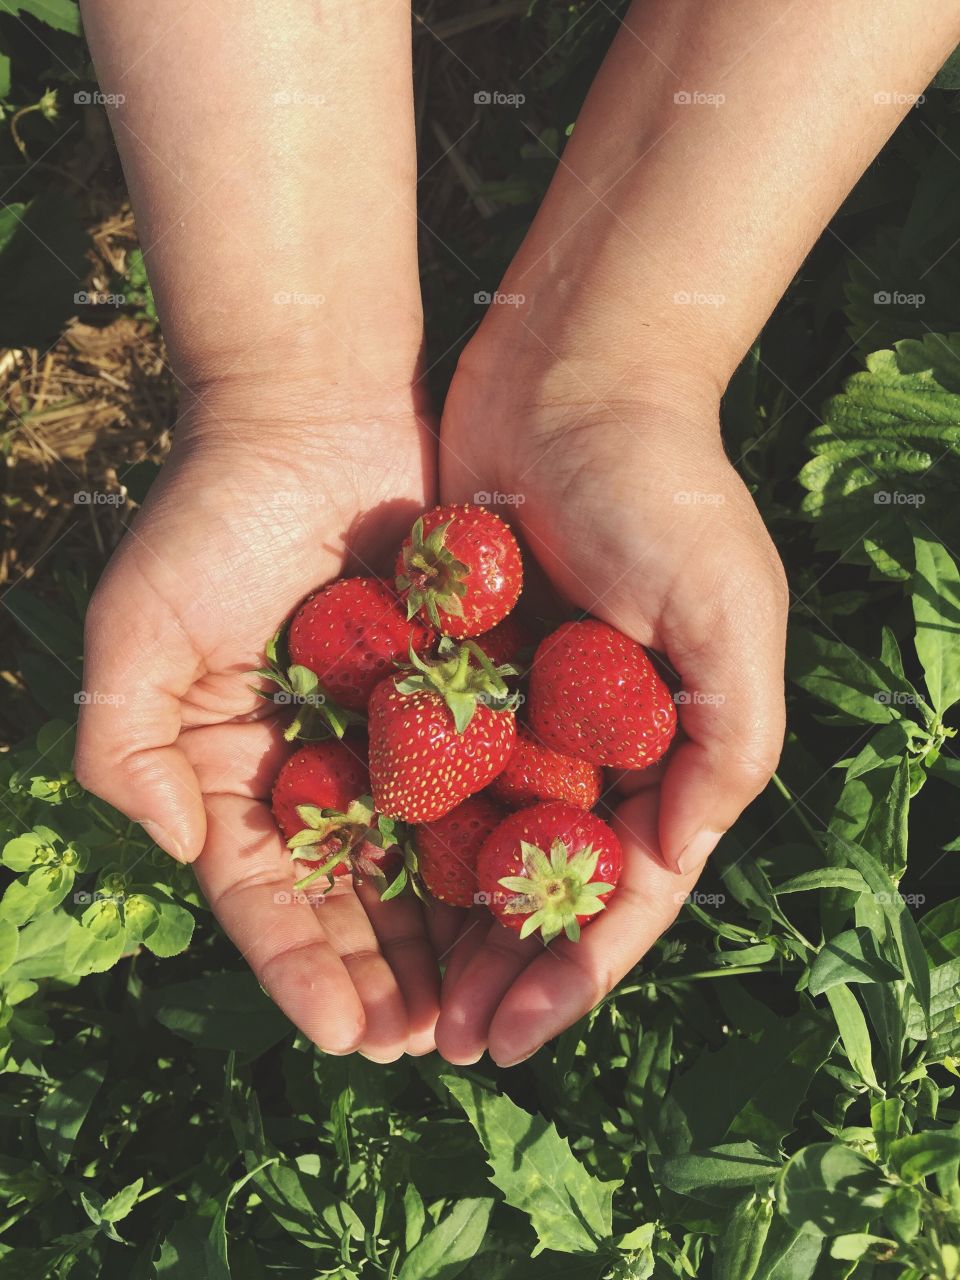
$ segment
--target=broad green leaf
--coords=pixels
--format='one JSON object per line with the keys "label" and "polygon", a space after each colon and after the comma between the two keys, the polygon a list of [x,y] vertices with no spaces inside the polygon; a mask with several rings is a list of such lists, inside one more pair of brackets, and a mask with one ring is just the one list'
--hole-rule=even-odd
{"label": "broad green leaf", "polygon": [[877,724],[885,724],[900,718],[902,714],[896,695],[897,678],[878,660],[868,660],[846,645],[805,629],[799,629],[793,633],[788,652],[788,673],[795,683],[854,721]]}
{"label": "broad green leaf", "polygon": [[490,1181],[502,1192],[507,1203],[527,1214],[538,1238],[537,1251],[548,1248],[562,1253],[591,1252],[612,1233],[612,1196],[619,1182],[599,1180],[585,1170],[554,1126],[538,1115],[528,1113],[504,1096],[495,1094],[470,1079],[444,1074],[440,1079],[465,1112],[482,1143],[493,1171]]}
{"label": "broad green leaf", "polygon": [[842,982],[827,988],[826,995],[837,1024],[844,1050],[853,1067],[867,1084],[878,1087],[873,1065],[870,1037],[865,1017],[853,993],[847,985]]}
{"label": "broad green leaf", "polygon": [[209,974],[201,978],[161,989],[155,997],[155,1017],[167,1028],[199,1047],[225,1050],[236,1049],[255,1057],[289,1034],[292,1025],[262,990],[251,973],[244,971]]}
{"label": "broad green leaf", "polygon": [[881,1178],[880,1171],[863,1156],[841,1142],[814,1144],[804,1148],[791,1157],[784,1169],[778,1188],[779,1209],[791,1224],[799,1230],[814,1229],[830,1236],[863,1231],[875,1220],[892,1190]]}
{"label": "broad green leaf", "polygon": [[866,928],[846,930],[825,943],[811,965],[807,987],[811,995],[815,996],[840,983],[856,983],[894,981],[902,977],[902,971],[888,961],[879,953],[873,934]]}
{"label": "broad green leaf", "polygon": [[769,1234],[773,1216],[773,1203],[769,1196],[758,1197],[752,1194],[739,1202],[729,1216],[727,1224],[717,1245],[712,1274],[714,1280],[753,1280]]}
{"label": "broad green leaf", "polygon": [[753,1280],[813,1280],[818,1274],[818,1266],[824,1247],[824,1239],[818,1232],[800,1231],[793,1227],[779,1213],[774,1215]]}
{"label": "broad green leaf", "polygon": [[105,1063],[93,1062],[57,1086],[41,1103],[37,1111],[35,1123],[40,1146],[52,1167],[61,1170],[65,1169],[81,1126],[104,1079]]}
{"label": "broad green leaf", "polygon": [[490,1199],[466,1199],[457,1202],[436,1227],[428,1231],[406,1257],[398,1273],[398,1280],[454,1280],[482,1247],[494,1201]]}
{"label": "broad green leaf", "polygon": [[878,768],[888,767],[899,762],[903,756],[910,739],[906,721],[898,720],[884,725],[873,734],[857,755],[846,768],[845,776],[848,781],[859,777]]}
{"label": "broad green leaf", "polygon": [[908,1243],[915,1239],[921,1228],[921,1200],[919,1192],[914,1187],[904,1186],[895,1190],[884,1207],[883,1218],[891,1234],[899,1241]]}
{"label": "broad green leaf", "polygon": [[19,946],[20,933],[15,924],[0,917],[0,975],[4,974],[16,960]]}
{"label": "broad green leaf", "polygon": [[924,669],[927,686],[934,708],[942,713],[960,699],[960,575],[955,562],[943,546],[924,537],[915,537],[916,577],[912,594],[912,600],[916,625],[916,650]]}
{"label": "broad green leaf", "polygon": [[776,887],[777,896],[799,892],[836,888],[861,893],[867,890],[867,885],[860,873],[851,869],[825,867],[815,871],[805,872],[793,877]]}
{"label": "broad green leaf", "polygon": [[889,1242],[884,1237],[880,1237],[866,1233],[852,1233],[835,1237],[831,1243],[830,1250],[830,1256],[835,1259],[849,1261],[854,1261],[862,1257],[872,1246],[879,1245],[889,1246]]}
{"label": "broad green leaf", "polygon": [[918,923],[919,934],[926,949],[935,964],[943,964],[952,959],[960,959],[960,898],[954,898],[935,907],[925,914]]}
{"label": "broad green leaf", "polygon": [[899,1135],[903,1111],[903,1101],[898,1097],[888,1097],[871,1104],[871,1124],[873,1129],[880,1158],[885,1161],[892,1143]]}
{"label": "broad green leaf", "polygon": [[712,1201],[712,1193],[769,1183],[781,1167],[781,1160],[752,1142],[724,1144],[706,1150],[689,1152],[678,1156],[652,1157],[651,1164],[657,1182],[678,1194]]}
{"label": "broad green leaf", "polygon": [[122,928],[103,936],[93,929],[83,926],[79,926],[68,934],[64,952],[64,962],[67,972],[79,978],[92,973],[105,972],[114,966],[124,953],[126,939]]}
{"label": "broad green leaf", "polygon": [[195,926],[195,918],[190,910],[176,903],[164,899],[154,898],[152,902],[156,912],[156,922],[143,939],[144,944],[149,951],[161,958],[166,958],[180,954],[189,946]]}
{"label": "broad green leaf", "polygon": [[81,31],[79,8],[75,0],[0,0],[0,12],[32,15],[53,28],[74,35],[79,35]]}
{"label": "broad green leaf", "polygon": [[915,1133],[898,1139],[891,1144],[889,1155],[889,1163],[907,1183],[916,1183],[940,1169],[950,1166],[960,1160],[960,1128],[954,1126],[953,1130],[929,1131]]}
{"label": "broad green leaf", "polygon": [[924,1018],[923,1012],[915,1002],[910,1007],[907,1024],[907,1032],[914,1040],[926,1040],[926,1055],[930,1060],[960,1051],[960,1022],[957,1017],[957,1011],[960,1007],[960,958],[936,967],[930,973],[931,991],[929,1021]]}

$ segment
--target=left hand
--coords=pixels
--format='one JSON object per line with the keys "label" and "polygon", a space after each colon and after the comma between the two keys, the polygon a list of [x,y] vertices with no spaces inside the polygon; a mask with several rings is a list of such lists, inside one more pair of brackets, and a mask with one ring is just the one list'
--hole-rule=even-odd
{"label": "left hand", "polygon": [[444,501],[471,501],[483,490],[505,496],[495,510],[507,514],[556,593],[576,609],[591,613],[665,655],[683,689],[678,740],[662,765],[621,778],[613,825],[625,848],[625,869],[618,891],[576,944],[560,938],[545,950],[536,938],[522,941],[485,915],[468,922],[446,972],[436,1035],[440,1052],[453,1063],[473,1063],[486,1049],[501,1066],[522,1060],[593,1007],[641,957],[673,921],[718,839],[769,780],[779,757],[784,729],[783,662],[787,592],[782,566],[749,494],[723,453],[715,390],[678,379],[634,395],[604,396],[603,368],[572,378],[567,367],[537,360],[511,373],[511,356],[482,350],[465,353],[448,398],[441,430],[441,495]]}

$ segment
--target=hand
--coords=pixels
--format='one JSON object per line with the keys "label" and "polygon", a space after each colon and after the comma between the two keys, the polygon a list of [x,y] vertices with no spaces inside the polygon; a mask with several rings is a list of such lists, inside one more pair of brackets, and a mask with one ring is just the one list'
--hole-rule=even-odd
{"label": "hand", "polygon": [[177,428],[175,447],[132,530],[111,561],[91,602],[87,623],[85,689],[115,695],[111,705],[95,699],[82,708],[76,766],[80,782],[144,826],[156,842],[183,861],[195,861],[197,878],[215,914],[270,995],[302,1031],[329,1053],[360,1051],[377,1062],[432,1049],[438,992],[437,964],[419,903],[406,897],[382,904],[374,887],[340,883],[319,907],[289,899],[295,869],[270,813],[268,792],[287,748],[268,706],[251,692],[251,671],[263,662],[263,644],[310,590],[346,569],[363,574],[386,563],[416,513],[432,500],[434,440],[412,392],[370,394],[356,404],[323,407],[316,386],[261,397],[278,408],[269,420],[237,408],[250,397],[219,391],[196,404]]}
{"label": "hand", "polygon": [[720,836],[766,784],[780,755],[784,723],[782,670],[787,594],[782,567],[751,498],[724,454],[719,435],[715,392],[679,378],[624,395],[601,366],[586,368],[525,357],[514,372],[510,356],[482,349],[482,330],[454,378],[441,429],[441,490],[444,501],[468,500],[479,490],[504,495],[497,512],[508,514],[555,591],[576,608],[596,615],[664,655],[682,689],[679,738],[663,765],[621,779],[620,795],[637,792],[618,806],[615,825],[625,848],[625,873],[616,897],[575,945],[561,938],[545,951],[535,938],[522,942],[498,924],[469,921],[445,974],[437,1042],[442,1055],[456,1063],[474,1062],[486,1048],[502,1066],[522,1059],[593,1007],[669,926]]}

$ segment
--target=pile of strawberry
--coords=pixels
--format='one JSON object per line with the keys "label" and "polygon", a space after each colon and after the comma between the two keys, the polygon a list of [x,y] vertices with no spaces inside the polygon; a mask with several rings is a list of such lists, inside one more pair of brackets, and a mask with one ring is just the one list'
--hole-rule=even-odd
{"label": "pile of strawberry", "polygon": [[[624,855],[614,830],[593,811],[603,791],[603,768],[641,769],[661,759],[677,727],[674,702],[643,646],[593,617],[565,623],[538,640],[536,629],[514,612],[524,580],[520,548],[507,525],[484,507],[441,506],[417,519],[397,558],[393,584],[371,577],[340,578],[305,600],[285,633],[268,645],[269,666],[258,673],[279,687],[272,699],[296,706],[286,737],[312,739],[287,758],[272,789],[272,809],[279,828],[305,874],[297,883],[332,885],[338,875],[374,878],[386,898],[410,888],[460,908],[484,903],[501,924],[527,935],[579,937],[580,927],[603,909],[618,885]],[[521,700],[526,723],[516,724]]]}

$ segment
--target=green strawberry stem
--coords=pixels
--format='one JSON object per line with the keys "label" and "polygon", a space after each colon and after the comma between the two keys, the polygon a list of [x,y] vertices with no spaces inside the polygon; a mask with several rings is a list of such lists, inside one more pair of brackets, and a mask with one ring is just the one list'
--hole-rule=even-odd
{"label": "green strawberry stem", "polygon": [[528,914],[519,935],[524,939],[539,930],[546,944],[563,932],[570,941],[579,941],[581,931],[578,917],[594,915],[605,908],[600,896],[613,888],[610,884],[590,880],[596,870],[600,852],[588,846],[572,856],[560,838],[553,840],[549,857],[536,845],[521,840],[524,875],[501,878],[498,883],[514,895],[504,908],[510,914]]}
{"label": "green strawberry stem", "polygon": [[395,686],[399,693],[433,692],[440,695],[453,715],[457,733],[463,733],[468,726],[480,701],[495,711],[512,711],[517,703],[517,695],[509,690],[503,677],[516,675],[515,667],[505,664],[496,668],[485,653],[471,640],[458,645],[448,637],[439,643],[436,659],[423,659],[411,647],[409,654],[410,665]]}

